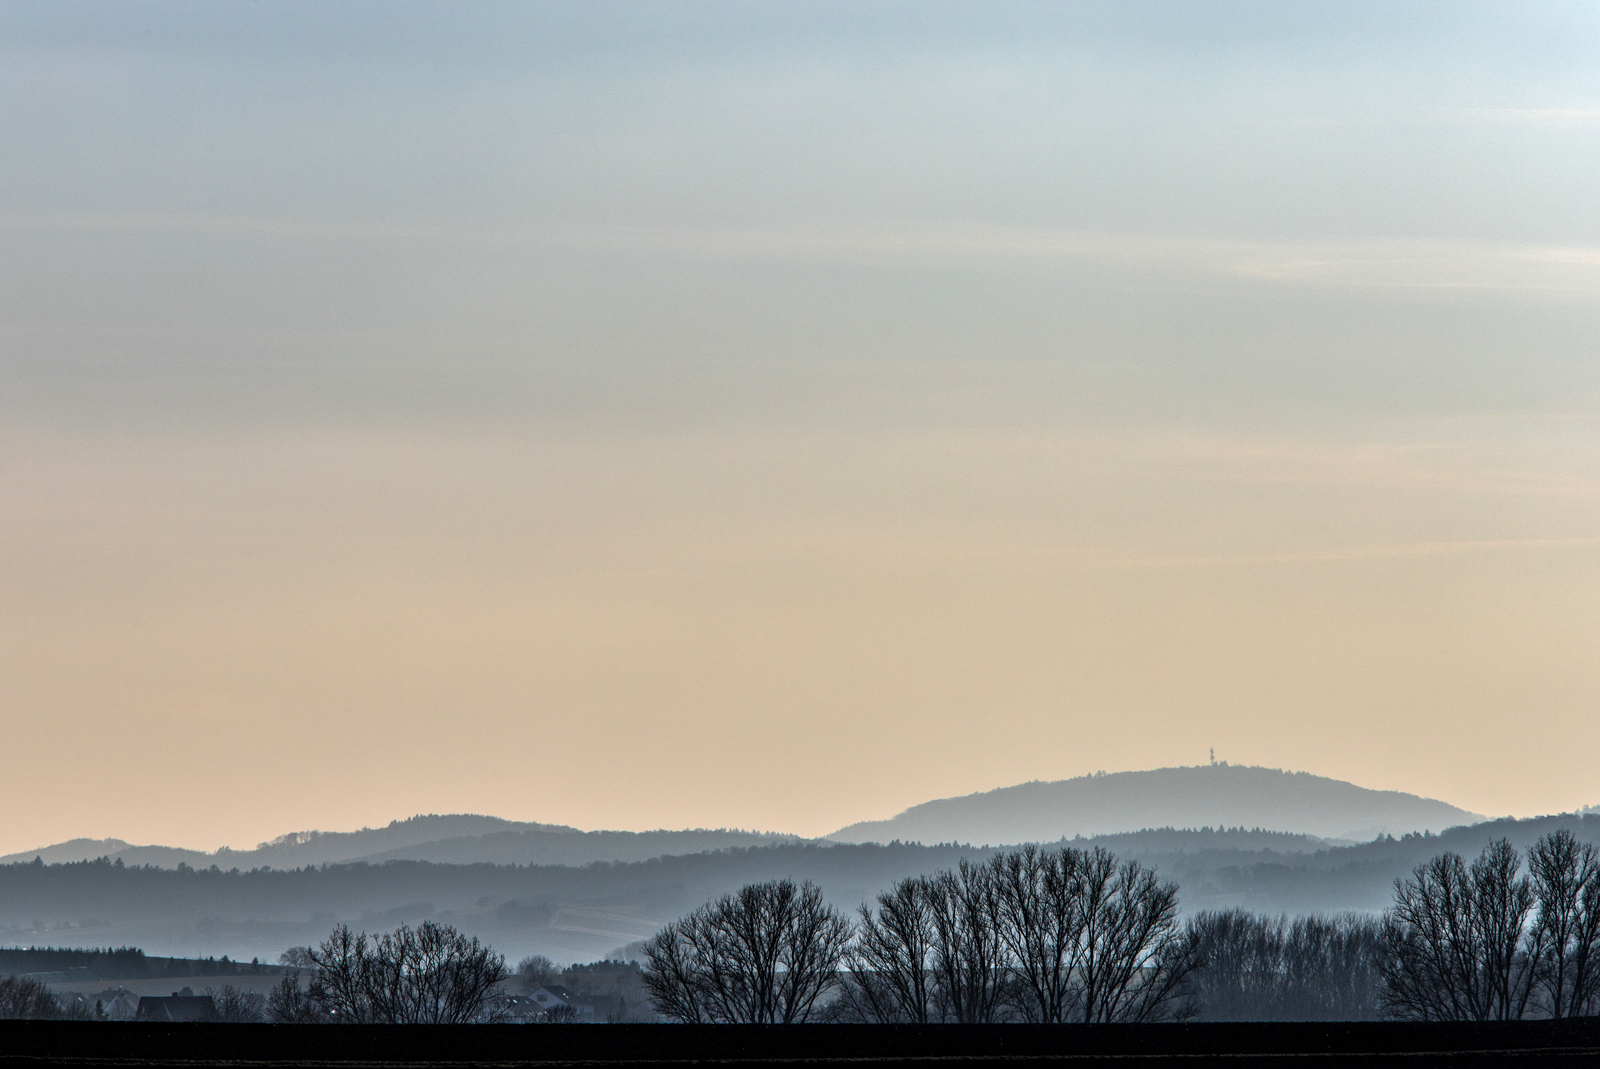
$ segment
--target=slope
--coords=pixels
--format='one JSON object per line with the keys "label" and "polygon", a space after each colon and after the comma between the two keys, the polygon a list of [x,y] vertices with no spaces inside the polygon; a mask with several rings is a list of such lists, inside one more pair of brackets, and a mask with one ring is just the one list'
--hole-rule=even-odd
{"label": "slope", "polygon": [[849,843],[894,841],[1001,843],[1046,842],[1077,835],[1097,835],[1164,826],[1238,825],[1342,839],[1369,840],[1378,835],[1434,830],[1474,822],[1484,818],[1444,802],[1395,791],[1370,790],[1346,782],[1304,773],[1222,763],[1088,776],[1053,782],[1036,782],[917,805],[888,820],[861,822],[838,830],[826,838]]}
{"label": "slope", "polygon": [[301,832],[285,835],[245,852],[222,848],[214,853],[166,846],[135,846],[118,839],[80,839],[0,857],[0,864],[31,862],[36,856],[48,865],[106,858],[126,865],[174,868],[181,864],[196,868],[283,869],[358,861],[417,860],[464,864],[481,863],[552,865],[577,865],[600,861],[637,861],[667,854],[688,854],[711,850],[797,840],[792,836],[724,829],[635,832],[606,831],[586,832],[566,826],[520,822],[472,814],[429,815],[351,832]]}

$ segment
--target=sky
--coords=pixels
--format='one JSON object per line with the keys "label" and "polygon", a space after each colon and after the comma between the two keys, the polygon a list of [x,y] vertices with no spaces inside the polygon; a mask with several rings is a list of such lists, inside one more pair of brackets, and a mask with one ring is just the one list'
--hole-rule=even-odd
{"label": "sky", "polygon": [[86,835],[211,849],[434,812],[475,812],[589,828],[747,827],[817,835],[923,801],[1026,781],[1227,759],[1433,796],[1487,815],[1535,815],[1600,801],[1600,9],[1589,3],[1355,2],[699,2],[5,2],[0,8],[0,699],[8,793],[0,853]]}

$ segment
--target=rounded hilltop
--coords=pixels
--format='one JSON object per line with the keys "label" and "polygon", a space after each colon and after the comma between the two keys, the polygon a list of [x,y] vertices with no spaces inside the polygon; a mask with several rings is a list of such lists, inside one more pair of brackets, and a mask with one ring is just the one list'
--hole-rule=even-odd
{"label": "rounded hilltop", "polygon": [[1439,800],[1398,791],[1369,789],[1337,779],[1267,767],[1221,763],[1108,773],[1098,772],[1059,781],[1034,781],[959,797],[940,799],[916,805],[889,819],[852,824],[826,837],[839,842],[909,841],[1014,844],[1169,827],[1235,826],[1305,834],[1331,839],[1368,840],[1380,834],[1433,831],[1481,820],[1481,816]]}

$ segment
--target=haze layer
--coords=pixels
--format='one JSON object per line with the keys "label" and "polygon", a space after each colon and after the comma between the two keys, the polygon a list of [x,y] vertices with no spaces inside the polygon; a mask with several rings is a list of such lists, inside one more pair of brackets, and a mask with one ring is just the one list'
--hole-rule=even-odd
{"label": "haze layer", "polygon": [[0,852],[78,836],[245,847],[289,827],[349,828],[417,811],[473,811],[581,827],[754,826],[812,835],[924,801],[1018,782],[1221,758],[1330,775],[1492,813],[1558,811],[1594,801],[1592,755],[1600,741],[1600,362],[1600,213],[1600,15],[1592,5],[827,3],[83,5],[55,0],[0,10],[0,667],[11,791],[40,803],[0,821]]}

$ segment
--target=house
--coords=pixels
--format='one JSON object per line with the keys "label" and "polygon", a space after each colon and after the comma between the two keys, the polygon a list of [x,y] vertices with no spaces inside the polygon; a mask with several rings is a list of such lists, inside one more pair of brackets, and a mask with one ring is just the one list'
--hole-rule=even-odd
{"label": "house", "polygon": [[94,998],[110,1020],[130,1020],[136,1018],[139,997],[124,987],[106,988]]}
{"label": "house", "polygon": [[175,992],[170,997],[158,996],[144,996],[139,999],[135,1020],[142,1021],[184,1023],[210,1021],[216,1018],[215,1006],[212,997],[203,995],[183,994]]}
{"label": "house", "polygon": [[564,986],[557,984],[548,984],[540,987],[533,991],[530,996],[547,1021],[563,1019],[581,1022],[592,1022],[595,1018],[595,1007],[586,1001],[580,1001]]}
{"label": "house", "polygon": [[570,991],[562,985],[556,984],[548,984],[537,988],[530,994],[533,1001],[543,1009],[548,1009],[563,1005],[570,1005],[572,997]]}
{"label": "house", "polygon": [[526,1023],[537,1021],[544,1012],[541,1006],[528,995],[502,995],[494,1001],[493,1008],[501,1014],[511,1023]]}

